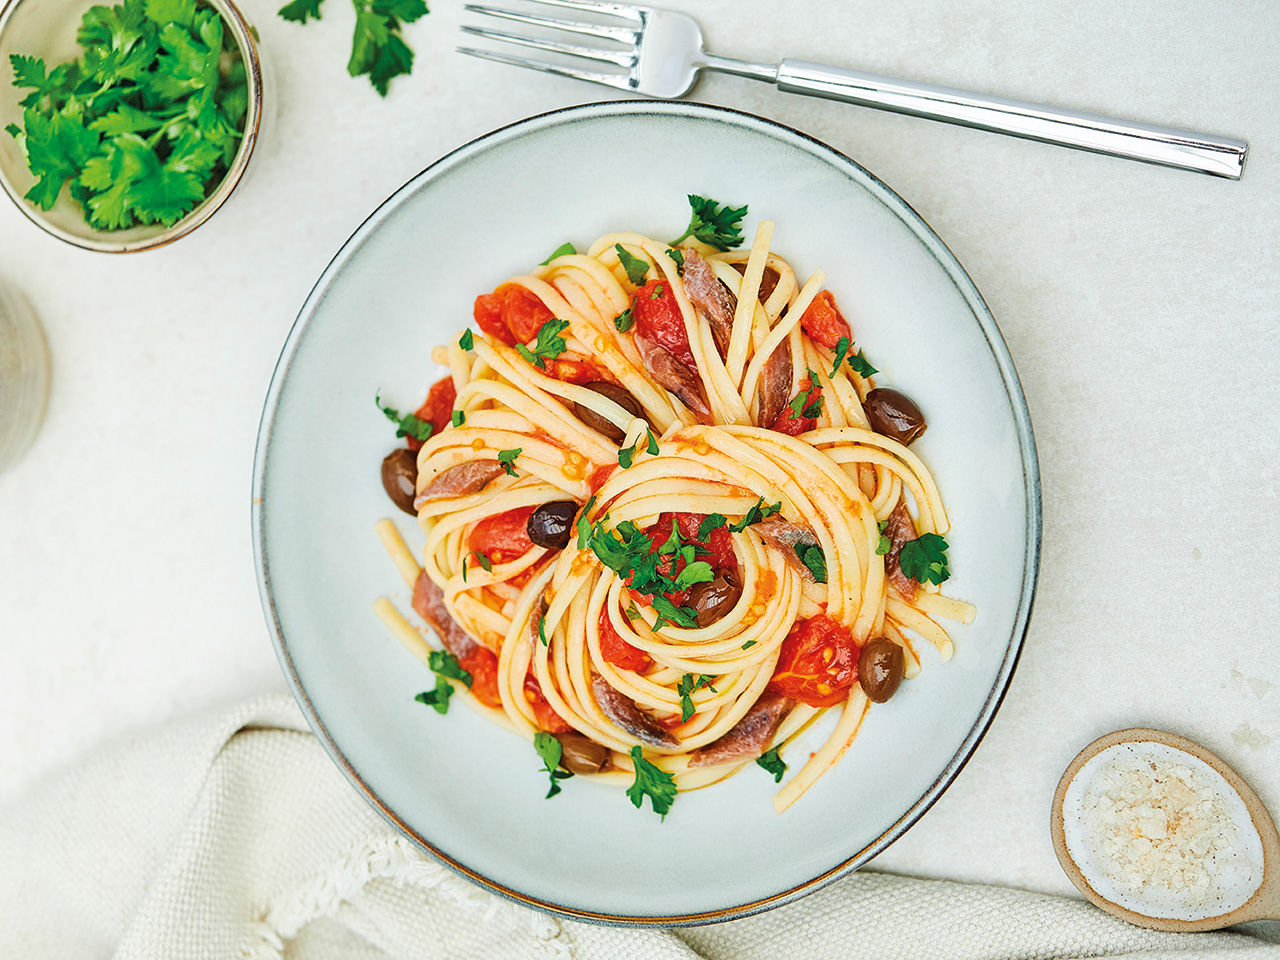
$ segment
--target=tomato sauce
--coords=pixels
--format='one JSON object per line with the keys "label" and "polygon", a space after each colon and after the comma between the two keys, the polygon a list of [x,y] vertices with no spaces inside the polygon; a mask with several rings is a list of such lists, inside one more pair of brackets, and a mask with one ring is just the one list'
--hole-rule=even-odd
{"label": "tomato sauce", "polygon": [[546,698],[535,674],[530,667],[524,680],[523,691],[527,702],[534,715],[537,726],[542,730],[552,733],[566,733],[574,728],[556,713]]}
{"label": "tomato sauce", "polygon": [[[451,376],[447,376],[432,385],[423,404],[415,411],[415,415],[421,420],[432,423],[434,436],[451,425],[453,408],[456,401],[456,390]],[[418,451],[423,444],[411,436],[406,438],[409,450]]]}
{"label": "tomato sauce", "polygon": [[602,608],[599,620],[599,633],[601,654],[604,659],[616,667],[643,674],[654,662],[648,654],[626,641],[614,628],[607,608]]}
{"label": "tomato sauce", "polygon": [[830,291],[824,289],[814,299],[801,317],[801,327],[806,334],[816,342],[830,349],[835,349],[840,337],[852,339],[851,327],[840,312]]}
{"label": "tomato sauce", "polygon": [[527,528],[529,520],[536,507],[531,505],[513,509],[481,519],[473,527],[468,537],[468,545],[475,552],[485,554],[494,564],[510,562],[522,556],[534,547],[528,535]]}

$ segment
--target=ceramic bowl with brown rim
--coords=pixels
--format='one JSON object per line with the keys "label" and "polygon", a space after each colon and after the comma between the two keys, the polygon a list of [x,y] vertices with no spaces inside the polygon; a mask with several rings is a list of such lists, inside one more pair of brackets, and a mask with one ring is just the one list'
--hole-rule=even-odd
{"label": "ceramic bowl with brown rim", "polygon": [[240,144],[223,177],[191,211],[171,225],[153,224],[117,230],[100,230],[89,224],[82,209],[64,187],[52,209],[46,211],[24,197],[37,180],[29,170],[21,143],[2,129],[11,123],[22,125],[22,100],[29,91],[15,87],[10,62],[11,53],[41,58],[51,66],[77,58],[83,51],[76,41],[77,27],[95,0],[8,0],[0,11],[0,185],[30,221],[57,238],[84,249],[114,253],[136,252],[162,246],[186,235],[210,218],[226,201],[243,177],[256,144],[263,114],[263,74],[256,32],[231,0],[200,0],[218,13],[238,49],[245,68],[248,98]]}

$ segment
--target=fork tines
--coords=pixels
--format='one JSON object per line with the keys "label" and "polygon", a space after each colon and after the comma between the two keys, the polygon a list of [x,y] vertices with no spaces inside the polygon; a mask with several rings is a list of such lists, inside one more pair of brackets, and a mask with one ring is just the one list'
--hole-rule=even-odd
{"label": "fork tines", "polygon": [[631,5],[593,0],[529,0],[538,3],[626,20],[625,25],[560,18],[478,4],[465,4],[464,9],[469,12],[528,26],[544,32],[564,32],[605,42],[600,46],[566,42],[540,34],[530,35],[467,25],[460,27],[465,33],[482,38],[547,52],[564,58],[579,58],[612,65],[626,71],[622,73],[593,71],[552,61],[522,57],[480,48],[459,47],[458,52],[488,60],[603,84],[626,90],[634,90],[640,36],[644,25],[644,10]]}

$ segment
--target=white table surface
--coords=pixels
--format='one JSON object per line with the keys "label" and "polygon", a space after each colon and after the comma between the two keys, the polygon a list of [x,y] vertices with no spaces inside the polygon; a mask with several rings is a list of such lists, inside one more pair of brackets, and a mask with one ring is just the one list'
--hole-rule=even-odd
{"label": "white table surface", "polygon": [[[883,869],[1068,892],[1046,830],[1050,797],[1062,768],[1093,737],[1125,725],[1168,727],[1218,750],[1280,811],[1280,163],[1279,6],[1270,3],[1079,0],[969,0],[834,4],[806,0],[685,0],[719,53],[759,59],[788,55],[1246,138],[1253,147],[1243,180],[1235,183],[777,92],[755,81],[709,76],[694,98],[763,114],[825,140],[874,171],[924,216],[972,274],[1003,330],[1023,381],[1036,431],[1045,497],[1041,584],[1027,643],[1004,705],[976,754],[938,804],[876,863]],[[406,29],[418,63],[384,101],[345,73],[352,11],[333,0],[320,23],[301,27],[278,20],[266,0],[245,0],[272,68],[277,106],[244,183],[217,217],[175,246],[122,258],[78,251],[40,233],[9,204],[0,205],[0,280],[24,290],[44,320],[55,371],[47,421],[28,457],[0,479],[0,804],[112,737],[283,685],[258,602],[250,543],[250,469],[260,409],[279,348],[311,284],[354,227],[402,182],[450,149],[495,127],[549,108],[609,97],[609,90],[472,60],[453,53],[461,4],[436,0],[434,13]]]}

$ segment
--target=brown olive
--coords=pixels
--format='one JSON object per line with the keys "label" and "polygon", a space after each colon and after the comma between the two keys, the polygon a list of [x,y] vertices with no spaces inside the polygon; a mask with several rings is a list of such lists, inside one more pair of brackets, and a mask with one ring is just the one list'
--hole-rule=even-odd
{"label": "brown olive", "polygon": [[532,512],[527,523],[527,533],[531,541],[537,546],[558,550],[566,546],[571,536],[573,521],[579,509],[579,504],[573,500],[562,500],[544,503]]}
{"label": "brown olive", "polygon": [[736,578],[730,574],[721,572],[716,574],[712,581],[695,584],[689,591],[688,601],[697,613],[696,620],[698,628],[708,626],[729,612],[741,596],[741,587]]}
{"label": "brown olive", "polygon": [[923,414],[912,400],[896,390],[885,388],[876,388],[869,392],[863,403],[864,411],[873,430],[908,445],[926,431],[927,425]]}
{"label": "brown olive", "polygon": [[554,734],[562,749],[560,765],[574,774],[590,774],[599,772],[609,760],[610,753],[608,748],[577,732],[567,732]]}
{"label": "brown olive", "polygon": [[[609,381],[597,380],[584,384],[585,388],[603,396],[625,409],[634,416],[642,416],[642,409],[638,401],[624,388]],[[583,405],[575,402],[574,413],[584,424],[619,444],[625,439],[625,430]]]}
{"label": "brown olive", "polygon": [[403,446],[394,450],[383,459],[381,469],[381,478],[384,489],[392,501],[403,511],[416,516],[416,511],[413,506],[417,477],[417,458],[415,453]]}
{"label": "brown olive", "polygon": [[892,697],[899,685],[904,674],[905,660],[902,649],[898,644],[884,637],[870,640],[860,651],[857,668],[859,682],[866,696],[873,702],[884,702]]}

